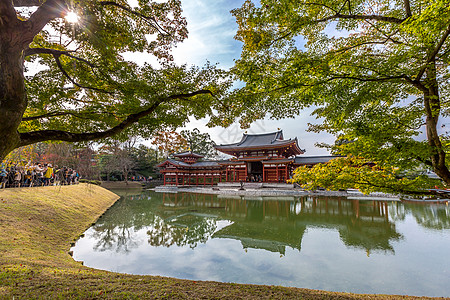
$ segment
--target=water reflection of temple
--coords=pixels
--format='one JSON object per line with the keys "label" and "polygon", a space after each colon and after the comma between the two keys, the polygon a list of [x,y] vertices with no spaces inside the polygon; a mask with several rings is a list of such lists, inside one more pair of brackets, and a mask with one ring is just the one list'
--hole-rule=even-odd
{"label": "water reflection of temple", "polygon": [[[214,195],[182,194],[164,194],[163,199],[164,208],[173,208],[172,218],[185,213],[182,208],[186,208],[191,212],[207,214],[216,218],[231,221],[231,225],[218,230],[212,234],[212,238],[226,238],[239,240],[244,248],[256,248],[284,254],[287,246],[300,251],[302,240],[307,228],[325,228],[337,230],[341,239],[347,247],[352,247],[363,249],[367,252],[378,251],[393,252],[392,241],[399,240],[402,236],[396,232],[394,223],[389,221],[389,202],[349,200],[345,198],[325,197],[288,197],[282,201],[269,200],[265,198],[257,200],[240,196],[219,198]],[[167,210],[164,215],[168,217]]]}

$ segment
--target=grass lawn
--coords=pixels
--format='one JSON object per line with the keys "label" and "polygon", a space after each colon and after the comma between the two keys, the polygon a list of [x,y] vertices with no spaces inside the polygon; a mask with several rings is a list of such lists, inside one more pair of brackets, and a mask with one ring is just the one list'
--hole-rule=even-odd
{"label": "grass lawn", "polygon": [[107,190],[95,185],[80,184],[72,186],[24,188],[0,190],[0,299],[155,299],[320,299],[420,299],[416,297],[377,295],[361,295],[272,286],[265,286],[182,280],[155,276],[144,276],[121,274],[93,269],[84,266],[79,262],[75,262],[68,253],[72,243],[99,217],[117,200],[118,196]]}

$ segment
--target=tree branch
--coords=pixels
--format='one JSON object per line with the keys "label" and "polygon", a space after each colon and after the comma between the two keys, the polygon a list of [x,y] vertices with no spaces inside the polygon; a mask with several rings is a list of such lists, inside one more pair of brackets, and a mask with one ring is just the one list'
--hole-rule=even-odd
{"label": "tree branch", "polygon": [[405,19],[400,19],[393,17],[389,17],[378,15],[349,15],[338,13],[337,13],[333,15],[322,19],[312,21],[315,23],[321,23],[336,19],[344,19],[365,20],[371,20],[382,21],[390,23],[401,24],[404,20]]}
{"label": "tree branch", "polygon": [[184,97],[192,97],[197,95],[206,94],[214,95],[208,90],[200,90],[191,93],[172,95],[157,101],[148,108],[140,112],[134,114],[130,114],[127,118],[115,126],[105,131],[86,133],[75,133],[59,130],[45,130],[22,133],[20,133],[20,139],[19,147],[28,145],[43,141],[56,140],[71,142],[78,142],[96,140],[109,137],[119,133],[129,127],[140,119],[149,115],[155,111],[161,103],[170,102],[170,100],[180,99]]}
{"label": "tree branch", "polygon": [[56,18],[63,17],[67,11],[67,7],[64,0],[46,0],[30,17],[27,21],[24,22],[23,40],[26,45],[30,44],[33,40],[34,36],[38,34],[48,22]]}
{"label": "tree branch", "polygon": [[16,22],[18,21],[14,7],[11,2],[12,1],[0,1],[0,28],[5,26],[6,28],[7,24],[12,24],[12,22]]}
{"label": "tree branch", "polygon": [[54,56],[58,56],[64,55],[69,57],[87,64],[88,65],[92,68],[97,68],[97,66],[85,59],[76,56],[71,54],[72,53],[77,52],[75,51],[65,51],[47,48],[27,48],[24,52],[24,57],[29,56],[37,54],[50,54]]}
{"label": "tree branch", "polygon": [[104,6],[114,6],[121,9],[126,11],[147,21],[147,23],[155,29],[161,34],[168,36],[170,36],[170,34],[160,26],[155,18],[147,16],[135,11],[130,8],[112,1],[101,1],[100,4]]}
{"label": "tree branch", "polygon": [[408,0],[404,0],[404,3],[406,15],[407,18],[412,16],[411,8],[410,3],[410,1]]}
{"label": "tree branch", "polygon": [[289,36],[290,35],[294,34],[293,33],[292,31],[288,31],[288,32],[284,34],[283,32],[283,35],[278,37],[279,38],[276,38],[266,45],[268,47],[272,46],[272,45],[278,41],[283,39]]}
{"label": "tree branch", "polygon": [[429,54],[426,62],[423,66],[419,71],[415,79],[416,81],[420,81],[427,68],[430,63],[434,61],[437,55],[441,49],[449,35],[450,35],[450,25],[449,25],[438,43],[432,52]]}
{"label": "tree branch", "polygon": [[65,71],[61,63],[59,54],[53,54],[54,57],[57,65],[60,70],[63,74],[64,76],[68,78],[70,82],[71,82],[76,86],[80,88],[88,89],[100,92],[109,94],[113,94],[113,92],[111,92],[101,89],[93,87],[85,86],[78,83]]}
{"label": "tree branch", "polygon": [[373,41],[363,42],[350,46],[335,50],[330,50],[330,51],[331,54],[335,54],[348,51],[349,50],[360,47],[360,46],[377,44],[381,44],[381,45],[385,44],[390,40],[392,39],[388,38],[386,40],[382,41]]}
{"label": "tree branch", "polygon": [[14,7],[27,7],[40,6],[43,2],[43,0],[13,0],[13,3]]}
{"label": "tree branch", "polygon": [[[37,120],[47,118],[53,117],[66,116],[70,115],[78,118],[85,119],[89,119],[88,117],[84,117],[82,113],[70,112],[66,112],[57,111],[53,112],[50,112],[45,114],[34,116],[24,117],[22,118],[22,122]],[[93,114],[109,114],[113,116],[117,116],[113,113],[109,112],[92,112],[90,113],[85,113],[86,115]]]}

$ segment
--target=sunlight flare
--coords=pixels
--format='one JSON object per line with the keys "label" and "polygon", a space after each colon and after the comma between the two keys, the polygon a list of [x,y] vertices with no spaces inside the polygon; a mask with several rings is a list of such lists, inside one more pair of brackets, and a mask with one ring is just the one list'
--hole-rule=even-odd
{"label": "sunlight flare", "polygon": [[75,12],[71,11],[70,11],[66,14],[65,18],[67,22],[72,23],[77,23],[79,21],[79,17],[78,16]]}

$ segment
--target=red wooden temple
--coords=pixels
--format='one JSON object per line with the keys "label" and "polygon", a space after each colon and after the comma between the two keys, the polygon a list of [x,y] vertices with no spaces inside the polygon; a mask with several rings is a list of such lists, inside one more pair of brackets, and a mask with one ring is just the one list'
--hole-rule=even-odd
{"label": "red wooden temple", "polygon": [[292,175],[293,170],[298,166],[303,165],[313,165],[320,162],[325,162],[335,157],[332,156],[298,157],[297,156],[305,153],[305,150],[300,149],[297,138],[284,140],[282,130],[276,132],[263,134],[244,134],[241,141],[232,144],[218,145],[214,146],[217,150],[234,157],[230,159],[219,161],[198,161],[204,156],[190,152],[185,152],[174,155],[175,159],[169,159],[158,165],[164,178],[164,185],[211,185],[221,182],[281,182],[285,183]]}
{"label": "red wooden temple", "polygon": [[297,138],[284,140],[282,130],[277,132],[264,134],[244,134],[240,142],[232,144],[214,146],[216,149],[224,153],[234,156],[231,160],[218,163],[225,167],[226,175],[226,181],[234,182],[239,181],[274,182],[285,182],[292,174],[295,156],[302,154],[306,151],[299,148]]}
{"label": "red wooden temple", "polygon": [[224,174],[223,166],[216,161],[197,161],[204,156],[191,152],[182,152],[173,156],[177,159],[169,159],[158,165],[160,171],[163,175],[164,181],[164,185],[212,185],[218,182],[224,181]]}

